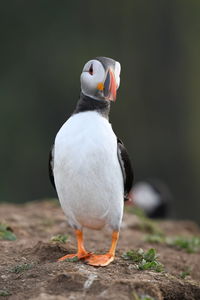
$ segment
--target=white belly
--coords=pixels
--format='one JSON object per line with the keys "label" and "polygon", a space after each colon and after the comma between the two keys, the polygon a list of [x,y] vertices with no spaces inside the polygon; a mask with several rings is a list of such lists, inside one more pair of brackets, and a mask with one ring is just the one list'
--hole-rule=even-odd
{"label": "white belly", "polygon": [[58,133],[55,142],[54,165],[54,175],[56,187],[61,205],[71,225],[76,228],[88,227],[95,229],[101,229],[106,223],[115,230],[119,229],[122,217],[123,209],[123,195],[124,191],[122,174],[117,155],[117,140],[110,124],[106,119],[96,112],[83,112],[72,116],[62,127]]}

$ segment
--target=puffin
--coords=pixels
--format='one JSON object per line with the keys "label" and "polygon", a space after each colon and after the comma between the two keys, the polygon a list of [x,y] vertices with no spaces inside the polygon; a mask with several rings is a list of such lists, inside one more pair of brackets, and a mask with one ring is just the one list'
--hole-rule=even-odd
{"label": "puffin", "polygon": [[[87,264],[94,266],[106,266],[114,260],[115,254],[123,213],[124,201],[128,200],[133,182],[133,171],[130,158],[126,149],[123,143],[115,134],[109,121],[109,115],[111,102],[115,102],[117,93],[120,83],[120,74],[121,68],[120,63],[111,58],[103,57],[98,57],[88,61],[84,66],[80,77],[81,89],[80,96],[74,111],[70,117],[63,125],[58,132],[50,152],[49,163],[49,173],[51,182],[55,188],[62,208],[70,226],[74,229],[77,242],[77,252],[73,254],[68,254],[60,258],[58,261],[62,261],[68,259],[73,259],[82,260]],[[110,228],[112,233],[110,250],[104,254],[97,254],[89,252],[84,248],[83,229],[87,228],[95,230],[99,230],[106,226]]]}
{"label": "puffin", "polygon": [[167,184],[163,182],[163,181],[157,178],[148,178],[148,179],[140,181],[135,184],[134,185],[131,192],[132,196],[133,204],[138,207],[142,209],[147,216],[148,217],[154,219],[163,219],[168,217],[169,216],[170,208],[170,204],[172,201],[172,195]]}

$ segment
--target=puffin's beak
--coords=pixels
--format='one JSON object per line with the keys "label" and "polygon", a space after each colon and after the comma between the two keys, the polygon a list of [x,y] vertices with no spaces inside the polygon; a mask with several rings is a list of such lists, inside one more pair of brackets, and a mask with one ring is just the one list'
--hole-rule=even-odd
{"label": "puffin's beak", "polygon": [[110,68],[107,73],[107,74],[104,84],[104,95],[106,99],[112,101],[116,101],[116,96],[117,86],[114,73],[113,72]]}

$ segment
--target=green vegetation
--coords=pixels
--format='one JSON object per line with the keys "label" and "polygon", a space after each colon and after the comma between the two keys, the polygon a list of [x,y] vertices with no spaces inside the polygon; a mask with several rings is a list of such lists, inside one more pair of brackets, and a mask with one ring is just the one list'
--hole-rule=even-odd
{"label": "green vegetation", "polygon": [[145,241],[152,243],[163,243],[170,246],[176,247],[176,248],[185,250],[188,253],[195,253],[200,251],[200,237],[195,236],[191,237],[167,237],[163,235],[156,234],[152,234],[145,237]]}
{"label": "green vegetation", "polygon": [[145,252],[144,251],[143,249],[133,250],[131,250],[127,252],[122,255],[123,259],[128,260],[132,263],[134,263],[136,264],[136,268],[140,270],[152,270],[157,272],[161,272],[164,270],[164,266],[159,262],[157,260],[157,254],[155,249],[153,247]]}
{"label": "green vegetation", "polygon": [[25,271],[33,268],[33,264],[29,263],[24,263],[26,264],[20,264],[13,267],[10,271],[17,274],[21,273]]}
{"label": "green vegetation", "polygon": [[125,206],[125,212],[136,215],[137,216],[140,218],[146,217],[146,215],[143,209],[140,208],[135,206]]}
{"label": "green vegetation", "polygon": [[139,218],[140,222],[139,226],[142,231],[149,232],[149,233],[150,234],[145,237],[145,241],[151,243],[163,243],[170,246],[177,247],[178,249],[182,249],[186,251],[188,253],[192,253],[199,252],[200,250],[200,237],[196,236],[190,237],[169,237],[165,236],[164,232],[161,230],[156,222],[148,218],[142,210],[138,208],[134,207],[127,207],[126,210],[129,213],[135,214]]}
{"label": "green vegetation", "polygon": [[188,253],[192,253],[199,252],[200,250],[200,237],[195,237],[195,236],[193,237],[179,237],[171,238],[167,237],[166,239],[166,243],[169,245],[177,247],[178,249],[182,249],[186,251]]}
{"label": "green vegetation", "polygon": [[166,239],[167,238],[163,235],[157,234],[150,234],[145,237],[145,241],[151,243],[164,243]]}
{"label": "green vegetation", "polygon": [[144,295],[138,296],[139,295],[135,292],[131,293],[133,294],[133,300],[154,300],[154,298],[152,298],[152,297],[148,295]]}
{"label": "green vegetation", "polygon": [[60,203],[58,199],[59,198],[49,198],[51,199],[47,199],[50,204],[51,202],[52,207],[60,207]]}
{"label": "green vegetation", "polygon": [[0,296],[6,296],[4,297],[9,296],[12,295],[10,294],[12,293],[7,290],[5,288],[4,290],[0,290]]}
{"label": "green vegetation", "polygon": [[145,232],[149,232],[151,234],[156,235],[160,235],[160,236],[164,235],[163,231],[160,229],[158,223],[157,223],[151,219],[147,217],[143,210],[137,207],[132,206],[130,207],[126,207],[125,210],[128,214],[129,213],[136,215],[139,219],[140,221],[139,226],[141,230]]}
{"label": "green vegetation", "polygon": [[8,240],[12,241],[16,240],[16,235],[13,233],[11,228],[5,224],[0,223],[0,240]]}
{"label": "green vegetation", "polygon": [[55,242],[66,243],[66,241],[67,241],[69,236],[67,235],[63,235],[59,234],[59,235],[54,236],[51,238],[51,242]]}
{"label": "green vegetation", "polygon": [[63,261],[68,262],[77,262],[79,260],[77,256],[76,256],[72,258],[67,258]]}
{"label": "green vegetation", "polygon": [[48,227],[46,228],[52,227],[55,223],[55,221],[51,218],[46,218],[42,219],[40,224],[44,227]]}
{"label": "green vegetation", "polygon": [[141,218],[141,220],[140,227],[142,231],[148,232],[155,235],[159,235],[162,236],[163,234],[163,233],[160,229],[157,223],[146,217],[145,217]]}
{"label": "green vegetation", "polygon": [[184,279],[188,276],[190,276],[192,268],[191,270],[191,267],[185,267],[185,268],[182,272],[181,271],[179,275],[180,277],[180,278]]}

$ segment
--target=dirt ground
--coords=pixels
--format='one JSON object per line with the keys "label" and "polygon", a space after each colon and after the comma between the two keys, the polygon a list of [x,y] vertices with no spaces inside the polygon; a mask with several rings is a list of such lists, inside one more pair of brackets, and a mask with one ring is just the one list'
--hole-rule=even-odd
{"label": "dirt ground", "polygon": [[[137,294],[139,300],[146,295],[155,299],[177,300],[192,299],[200,300],[200,253],[187,253],[174,247],[163,244],[154,244],[144,241],[144,237],[147,233],[139,226],[140,219],[133,214],[125,213],[121,230],[115,261],[108,266],[97,268],[87,265],[82,262],[57,262],[58,258],[68,253],[73,253],[76,247],[73,231],[67,224],[63,213],[56,201],[38,201],[24,205],[18,205],[0,204],[0,222],[9,225],[17,237],[17,241],[0,241],[0,299],[19,300],[27,299],[36,300],[44,300],[85,299],[89,300],[96,299],[130,299],[134,300]],[[122,259],[122,254],[127,250],[142,248],[146,250],[152,247],[156,249],[159,255],[159,261],[164,265],[165,271],[158,273],[150,270],[142,271],[136,269],[134,264]],[[200,230],[196,224],[188,221],[161,221],[158,226],[169,236],[181,235],[186,236],[200,236]],[[109,231],[93,231],[85,230],[86,249],[93,252],[104,253],[110,246],[111,235]],[[70,236],[65,244],[58,242],[52,242],[51,237],[59,234],[66,234]],[[190,266],[190,272],[183,280],[180,275]],[[16,269],[22,265],[29,266],[22,271]]]}

